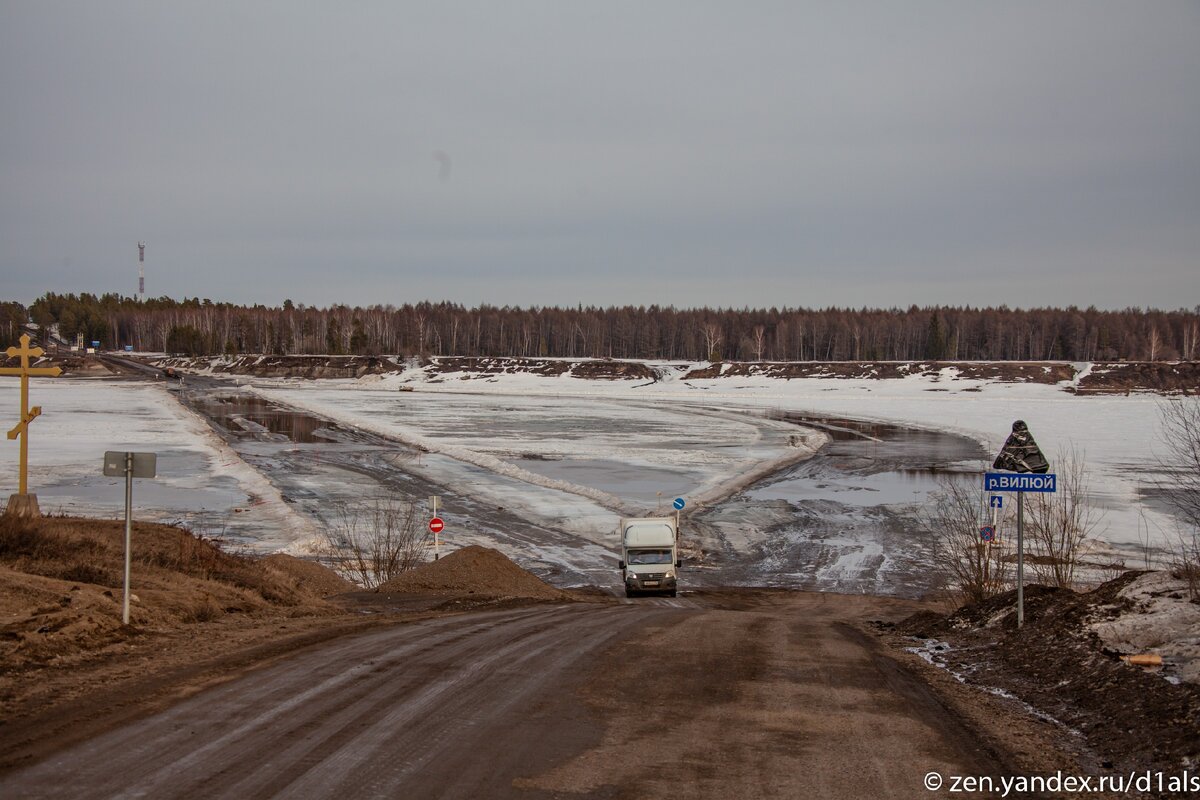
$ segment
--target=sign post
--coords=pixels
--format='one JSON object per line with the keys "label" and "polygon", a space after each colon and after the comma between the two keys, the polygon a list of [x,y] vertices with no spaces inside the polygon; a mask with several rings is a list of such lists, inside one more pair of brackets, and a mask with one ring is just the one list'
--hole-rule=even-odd
{"label": "sign post", "polygon": [[444,527],[444,521],[438,517],[438,510],[440,497],[435,495],[429,498],[430,513],[429,530],[434,534],[435,554],[435,560],[440,560],[440,539],[439,535]]}
{"label": "sign post", "polygon": [[[1024,563],[1023,552],[1023,496],[1025,491],[1044,492],[1056,492],[1056,476],[1049,472],[1049,463],[1033,438],[1025,422],[1018,420],[1013,423],[1012,431],[993,464],[993,469],[1008,470],[1017,474],[991,472],[985,473],[984,490],[990,492],[1017,492],[1017,625],[1020,629],[1024,623],[1023,584]],[[1002,505],[1002,499],[997,503],[993,501],[993,508]]]}
{"label": "sign post", "polygon": [[680,523],[680,515],[682,510],[686,504],[684,498],[678,497],[673,500],[673,506],[675,510],[676,524],[676,546],[678,546]]}
{"label": "sign post", "polygon": [[130,618],[131,529],[132,485],[132,478],[156,478],[156,454],[113,451],[106,451],[104,461],[103,475],[111,477],[125,476],[125,542],[124,565],[124,589],[122,619],[123,625],[128,625]]}

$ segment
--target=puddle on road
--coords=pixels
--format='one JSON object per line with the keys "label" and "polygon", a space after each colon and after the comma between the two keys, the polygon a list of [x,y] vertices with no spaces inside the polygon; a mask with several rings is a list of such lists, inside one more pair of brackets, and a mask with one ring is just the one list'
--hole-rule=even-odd
{"label": "puddle on road", "polygon": [[719,583],[768,585],[917,597],[934,587],[924,559],[926,545],[917,518],[918,510],[946,479],[976,482],[988,456],[977,442],[954,434],[826,416],[777,413],[774,418],[826,432],[832,440],[813,457],[761,480],[719,506],[700,515],[697,521],[714,526],[730,548],[719,554]]}
{"label": "puddle on road", "polygon": [[194,409],[235,437],[245,438],[285,440],[299,444],[326,443],[338,440],[338,425],[301,412],[283,409],[262,398],[247,394],[187,396],[186,402]]}
{"label": "puddle on road", "polygon": [[977,475],[986,465],[987,454],[979,444],[959,435],[842,418],[784,413],[774,416],[800,426],[817,428],[829,434],[832,441],[814,457],[768,478],[749,488],[745,495],[757,500],[831,500],[843,504],[863,507],[921,503],[947,479],[977,479]]}
{"label": "puddle on road", "polygon": [[845,504],[863,506],[919,504],[949,479],[965,479],[975,482],[979,479],[975,473],[917,470],[898,470],[867,474],[844,473],[839,475],[830,470],[810,467],[796,472],[768,484],[755,486],[746,493],[755,500],[834,500]]}

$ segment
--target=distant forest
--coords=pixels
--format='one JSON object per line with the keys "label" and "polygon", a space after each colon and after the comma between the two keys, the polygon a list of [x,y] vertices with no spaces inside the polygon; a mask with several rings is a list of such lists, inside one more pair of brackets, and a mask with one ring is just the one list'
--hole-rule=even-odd
{"label": "distant forest", "polygon": [[1061,309],[940,307],[877,309],[680,309],[656,306],[545,308],[491,307],[466,308],[453,303],[309,307],[286,300],[281,307],[243,306],[197,299],[152,298],[143,302],[113,294],[98,296],[48,293],[27,309],[16,303],[0,303],[0,332],[12,343],[26,318],[43,327],[57,324],[61,338],[74,342],[77,332],[109,349],[130,345],[139,350],[197,355],[272,354],[331,354],[633,358],[695,361],[990,360],[1195,360],[1200,349],[1200,307],[1192,311]]}

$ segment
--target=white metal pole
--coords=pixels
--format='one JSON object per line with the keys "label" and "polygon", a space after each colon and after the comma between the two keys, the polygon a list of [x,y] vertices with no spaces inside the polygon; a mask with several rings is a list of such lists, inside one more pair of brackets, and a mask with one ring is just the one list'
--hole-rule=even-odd
{"label": "white metal pole", "polygon": [[122,618],[123,624],[128,625],[130,620],[130,583],[131,549],[131,516],[132,492],[133,453],[127,451],[125,468],[126,478],[125,507],[125,537],[123,613]]}
{"label": "white metal pole", "polygon": [[1018,551],[1017,566],[1017,622],[1018,628],[1022,627],[1024,619],[1023,596],[1023,492],[1017,492],[1017,547]]}
{"label": "white metal pole", "polygon": [[[435,542],[435,560],[440,560],[440,532],[436,531],[434,532]],[[438,496],[431,496],[433,510],[432,513],[432,518],[438,518]]]}

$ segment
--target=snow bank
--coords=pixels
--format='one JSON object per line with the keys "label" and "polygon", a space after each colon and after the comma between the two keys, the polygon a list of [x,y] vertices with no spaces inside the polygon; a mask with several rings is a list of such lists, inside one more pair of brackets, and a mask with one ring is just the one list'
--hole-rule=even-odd
{"label": "snow bank", "polygon": [[1098,635],[1108,649],[1124,654],[1157,653],[1164,659],[1164,675],[1177,677],[1184,681],[1200,684],[1200,605],[1189,601],[1186,583],[1167,572],[1155,571],[1141,576],[1120,591],[1118,597],[1132,602],[1132,607],[1115,618],[1092,623],[1088,627]]}

